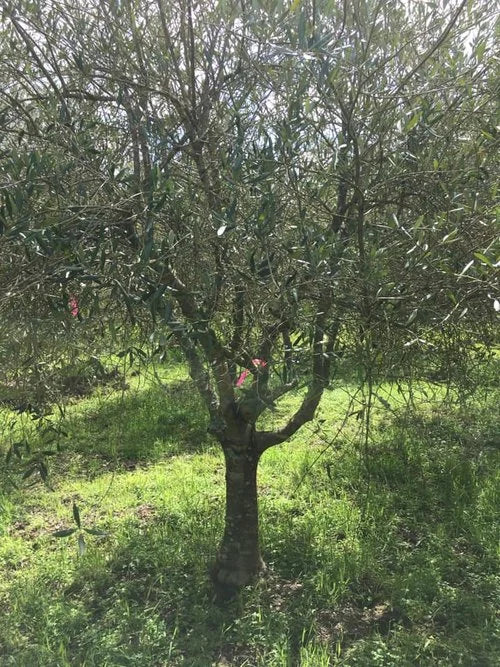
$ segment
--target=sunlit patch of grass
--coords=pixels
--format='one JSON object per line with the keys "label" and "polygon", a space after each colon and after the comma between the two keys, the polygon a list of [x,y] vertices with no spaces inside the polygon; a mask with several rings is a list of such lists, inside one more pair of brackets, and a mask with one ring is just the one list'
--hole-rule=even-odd
{"label": "sunlit patch of grass", "polygon": [[[31,488],[5,493],[1,500],[0,605],[4,612],[0,632],[0,660],[7,665],[235,665],[282,666],[363,665],[495,665],[496,609],[500,589],[498,571],[498,417],[495,398],[444,409],[436,395],[426,403],[431,388],[422,387],[420,409],[405,410],[405,397],[386,384],[378,392],[391,408],[378,401],[368,447],[361,446],[359,410],[354,385],[338,386],[328,392],[316,421],[306,427],[290,442],[265,452],[259,471],[263,553],[269,568],[265,577],[223,607],[215,600],[206,574],[222,530],[224,473],[222,455],[206,432],[206,416],[183,367],[162,368],[166,387],[141,373],[127,377],[128,390],[103,389],[70,406],[65,419],[68,449],[52,462],[52,492],[40,483]],[[86,534],[87,552],[78,556],[78,533],[57,539],[52,532],[74,525],[72,502],[79,506],[83,528],[104,530],[105,536]],[[269,426],[282,421],[301,396],[288,396],[266,420]],[[347,413],[344,429],[336,433]]]}

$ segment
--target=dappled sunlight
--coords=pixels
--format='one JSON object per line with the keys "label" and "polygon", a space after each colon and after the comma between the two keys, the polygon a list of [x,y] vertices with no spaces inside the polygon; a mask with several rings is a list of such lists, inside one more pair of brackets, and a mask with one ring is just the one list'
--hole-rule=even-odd
{"label": "dappled sunlight", "polygon": [[[478,411],[477,418],[458,428],[459,413],[437,417],[427,414],[388,420],[374,434],[369,470],[360,460],[356,446],[344,439],[316,460],[322,444],[307,437],[269,451],[262,459],[259,475],[263,554],[269,569],[255,587],[246,588],[236,600],[222,604],[215,599],[207,575],[223,525],[223,461],[220,452],[183,451],[158,463],[127,470],[125,466],[86,481],[73,477],[58,481],[55,493],[41,490],[30,507],[13,509],[8,536],[0,551],[2,566],[11,576],[0,586],[0,596],[16,609],[3,633],[4,644],[27,664],[37,655],[48,661],[55,652],[71,650],[72,659],[120,664],[125,657],[151,663],[159,655],[168,656],[169,664],[206,664],[202,661],[232,660],[232,664],[274,664],[276,646],[292,661],[306,654],[317,657],[336,650],[365,662],[380,641],[386,650],[403,651],[421,643],[423,637],[439,637],[440,648],[429,638],[427,655],[457,656],[472,648],[480,659],[489,650],[481,633],[494,616],[493,592],[496,578],[495,540],[491,530],[495,509],[494,449],[470,445],[487,441],[496,417],[493,405]],[[79,558],[76,537],[54,538],[49,533],[71,524],[71,502],[79,503],[83,527],[105,531],[106,537],[86,535],[87,552]],[[29,618],[35,649],[22,642],[23,624]],[[444,444],[455,433],[461,436],[455,448]],[[324,426],[332,435],[334,422]],[[140,400],[152,400],[147,392]]]}
{"label": "dappled sunlight", "polygon": [[466,667],[493,665],[497,652],[500,351],[499,340],[498,167],[496,4],[493,0],[378,1],[286,0],[27,0],[3,2],[0,14],[0,622],[0,663],[10,667]]}

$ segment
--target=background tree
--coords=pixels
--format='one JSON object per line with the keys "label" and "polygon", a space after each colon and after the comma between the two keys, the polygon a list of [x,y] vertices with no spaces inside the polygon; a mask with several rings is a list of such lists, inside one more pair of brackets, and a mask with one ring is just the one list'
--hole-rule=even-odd
{"label": "background tree", "polygon": [[[395,2],[213,2],[128,0],[103,4],[27,3],[5,6],[3,16],[2,203],[2,314],[6,329],[27,332],[15,340],[28,343],[30,360],[41,353],[32,341],[41,339],[48,354],[55,348],[47,331],[56,326],[64,333],[78,325],[68,312],[68,299],[75,294],[90,336],[123,317],[144,327],[146,312],[157,330],[168,329],[182,351],[210,415],[210,430],[221,444],[226,462],[227,524],[213,572],[216,583],[238,588],[264,567],[259,550],[256,473],[259,458],[270,447],[286,441],[312,419],[331,376],[340,342],[362,361],[366,380],[375,369],[399,373],[424,362],[429,372],[443,363],[449,372],[455,354],[491,340],[495,262],[491,202],[493,196],[496,140],[489,3],[402,4]],[[288,391],[302,387],[300,406],[279,429],[269,431],[259,419]],[[43,322],[42,337],[32,332],[34,316]],[[251,376],[239,387],[238,378],[244,368]]]}

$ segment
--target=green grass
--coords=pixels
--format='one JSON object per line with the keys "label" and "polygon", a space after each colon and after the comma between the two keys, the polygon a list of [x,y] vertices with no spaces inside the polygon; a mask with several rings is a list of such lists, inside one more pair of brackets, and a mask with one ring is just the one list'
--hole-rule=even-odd
{"label": "green grass", "polygon": [[[180,365],[163,371],[163,388],[141,374],[128,378],[129,388],[121,391],[105,388],[71,405],[64,420],[67,449],[51,459],[53,492],[40,483],[21,490],[6,489],[0,500],[0,665],[180,665],[289,666],[320,667],[330,665],[498,665],[498,521],[499,493],[497,408],[494,395],[458,408],[443,403],[422,385],[418,410],[404,411],[404,396],[386,385],[378,393],[395,411],[389,412],[376,400],[374,427],[367,447],[359,445],[360,415],[352,414],[333,446],[328,447],[347,409],[355,414],[359,408],[341,384],[326,395],[317,422],[303,429],[293,441],[265,453],[259,473],[263,553],[269,568],[266,577],[224,606],[215,600],[206,573],[222,531],[224,470],[220,450],[206,432],[207,420],[195,391]],[[66,538],[53,538],[52,531],[73,525],[72,502],[80,508],[83,527],[106,530],[106,538],[86,534],[87,551],[78,555],[78,532]],[[287,397],[267,420],[271,423],[283,418],[296,397]],[[3,412],[4,441],[21,436],[6,426],[13,415]],[[26,423],[21,429],[35,444],[40,435]]]}

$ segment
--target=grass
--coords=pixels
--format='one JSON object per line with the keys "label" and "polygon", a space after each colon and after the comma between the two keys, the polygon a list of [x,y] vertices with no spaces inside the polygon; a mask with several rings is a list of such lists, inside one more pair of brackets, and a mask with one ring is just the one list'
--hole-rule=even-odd
{"label": "grass", "polygon": [[[141,373],[127,378],[129,389],[104,388],[72,404],[63,420],[68,448],[51,460],[53,492],[40,483],[22,490],[6,489],[0,499],[0,665],[148,665],[324,667],[331,665],[498,665],[498,517],[500,478],[498,471],[498,417],[494,395],[460,407],[444,405],[423,386],[418,410],[406,411],[397,403],[405,397],[385,385],[379,394],[394,410],[389,412],[376,400],[373,431],[366,447],[359,444],[359,407],[341,384],[327,393],[317,421],[289,442],[264,454],[259,473],[263,553],[269,568],[266,576],[224,607],[215,601],[206,573],[222,531],[224,470],[220,450],[206,433],[207,419],[182,366],[163,369],[163,388]],[[74,501],[80,509],[83,528],[105,530],[106,537],[84,533],[88,549],[79,556],[78,531],[66,538],[53,538],[53,531],[74,525],[71,508]],[[3,411],[4,439],[24,437],[35,442],[42,437],[27,424],[8,429],[13,414]],[[278,421],[298,397],[284,400],[268,421]],[[353,413],[333,445],[328,447],[347,409]]]}

